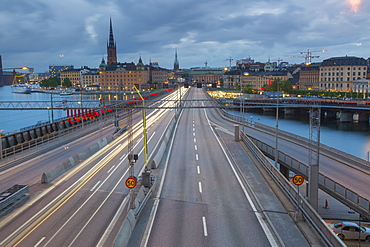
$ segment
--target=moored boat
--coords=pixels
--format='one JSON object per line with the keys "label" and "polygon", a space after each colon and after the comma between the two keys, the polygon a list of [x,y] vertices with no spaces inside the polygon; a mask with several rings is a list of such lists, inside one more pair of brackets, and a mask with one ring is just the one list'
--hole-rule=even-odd
{"label": "moored boat", "polygon": [[72,95],[72,92],[66,91],[65,90],[61,92],[60,95],[61,96],[65,96]]}
{"label": "moored boat", "polygon": [[17,93],[30,94],[31,92],[31,87],[29,83],[28,85],[27,79],[25,75],[16,75],[13,80],[12,87],[11,85],[12,91],[13,93]]}

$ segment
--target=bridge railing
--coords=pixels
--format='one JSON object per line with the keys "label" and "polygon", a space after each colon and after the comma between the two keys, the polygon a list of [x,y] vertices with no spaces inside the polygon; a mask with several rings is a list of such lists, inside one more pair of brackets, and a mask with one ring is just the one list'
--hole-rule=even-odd
{"label": "bridge railing", "polygon": [[[291,201],[295,202],[298,208],[297,214],[302,213],[304,217],[320,236],[327,246],[346,246],[341,240],[332,233],[326,223],[322,219],[319,214],[315,211],[307,200],[300,194],[298,194],[296,189],[280,172],[265,156],[261,151],[261,147],[255,144],[252,138],[241,132],[241,139],[249,148],[260,161],[264,168],[269,174],[272,178],[279,186],[282,191],[289,197]],[[266,147],[272,150],[268,145],[264,147]],[[300,199],[296,198],[297,193]],[[297,167],[305,167],[304,165],[300,166]],[[262,141],[258,143],[263,144]]]}
{"label": "bridge railing", "polygon": [[[360,213],[364,217],[370,220],[370,200],[350,189],[345,187],[324,174],[320,173],[319,176],[319,187],[326,192],[349,207]],[[341,163],[356,169],[362,168],[367,171],[370,171],[369,163],[364,160],[349,154],[323,144],[320,144],[320,153],[328,155],[340,162],[341,159],[349,163]],[[309,172],[309,166],[302,162],[282,152],[278,152],[278,159],[279,163],[283,163],[295,172],[303,175],[307,180]],[[245,118],[230,113],[222,109],[221,111],[224,116],[232,120],[265,132],[275,136],[275,129],[263,124],[252,122]],[[289,141],[294,141],[298,145],[305,146],[305,147],[309,146],[309,139],[281,130],[278,131],[279,138],[283,138]],[[250,137],[257,146],[268,156],[273,159],[275,156],[275,148],[272,146],[258,140],[254,138]]]}
{"label": "bridge railing", "polygon": [[[348,163],[342,163],[355,169],[359,168],[370,172],[370,164],[365,160],[350,154],[344,152],[321,143],[320,144],[320,153],[328,155],[340,162],[341,161],[345,161]],[[255,127],[256,129],[261,130],[265,132],[275,136],[275,129],[263,124],[250,121],[246,118],[232,114],[223,109],[221,111],[224,116],[239,123],[243,123],[247,126]],[[283,130],[278,130],[279,138],[283,138],[289,141],[294,141],[298,145],[305,146],[309,146],[309,139]],[[314,145],[317,142],[313,142]]]}
{"label": "bridge railing", "polygon": [[[341,202],[360,213],[363,216],[370,219],[370,201],[349,188],[347,188],[339,183],[319,172],[319,188],[328,193]],[[309,170],[309,166],[286,154],[286,153],[279,151],[278,154],[278,162],[296,173],[301,175],[308,179]],[[275,158],[275,148],[253,137],[249,136],[249,137],[258,148],[267,156],[271,158]]]}

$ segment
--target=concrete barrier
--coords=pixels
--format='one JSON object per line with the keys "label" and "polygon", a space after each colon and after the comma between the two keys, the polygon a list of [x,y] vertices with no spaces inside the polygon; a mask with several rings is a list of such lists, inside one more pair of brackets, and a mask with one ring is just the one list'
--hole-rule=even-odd
{"label": "concrete barrier", "polygon": [[124,222],[123,226],[122,226],[118,235],[115,241],[113,246],[116,247],[123,247],[127,246],[129,240],[137,221],[136,217],[135,219],[135,214],[133,210],[131,209],[128,213],[127,217]]}
{"label": "concrete barrier", "polygon": [[110,136],[106,138],[104,138],[97,143],[94,144],[87,149],[83,152],[79,154],[75,155],[71,157],[65,162],[43,173],[41,179],[41,183],[49,183],[64,173],[83,161],[87,159],[93,154],[101,149],[113,140],[114,139]]}
{"label": "concrete barrier", "polygon": [[156,169],[159,165],[162,159],[165,152],[166,148],[167,145],[166,145],[165,141],[162,141],[160,146],[157,152],[156,153],[156,154],[151,163],[151,168]]}
{"label": "concrete barrier", "polygon": [[143,201],[145,197],[145,193],[144,191],[145,187],[143,186],[142,185],[136,197],[134,202],[135,208],[135,213],[136,215],[136,211],[139,207]]}

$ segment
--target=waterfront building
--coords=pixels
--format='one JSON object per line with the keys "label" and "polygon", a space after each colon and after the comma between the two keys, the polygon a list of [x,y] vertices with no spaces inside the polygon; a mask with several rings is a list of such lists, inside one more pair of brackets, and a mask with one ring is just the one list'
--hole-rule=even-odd
{"label": "waterfront building", "polygon": [[240,79],[241,87],[244,88],[250,88],[256,91],[260,91],[265,89],[266,86],[271,84],[275,79],[287,80],[287,71],[264,71],[260,72],[252,72],[244,73],[242,74]]}
{"label": "waterfront building", "polygon": [[351,56],[347,56],[343,57],[334,57],[324,60],[321,65],[320,70],[320,75],[319,79],[320,83],[320,90],[330,91],[334,91],[349,92],[353,90],[353,82],[356,80],[366,79],[367,75],[367,69],[368,69],[366,60],[362,58]]}
{"label": "waterfront building", "polygon": [[243,72],[239,69],[231,69],[225,68],[224,71],[225,71],[223,75],[223,87],[226,88],[230,88],[234,89],[236,88],[240,88],[240,81],[242,73]]}
{"label": "waterfront building", "polygon": [[359,93],[363,93],[364,97],[362,98],[365,98],[369,96],[370,88],[370,80],[366,79],[359,79],[361,80],[357,80],[353,81],[353,86],[352,91],[355,92]]}
{"label": "waterfront building", "polygon": [[160,86],[164,84],[167,84],[170,77],[171,72],[168,70],[163,68],[157,67],[151,67],[151,66],[149,67],[150,71],[150,82],[156,85],[158,85]]}
{"label": "waterfront building", "polygon": [[75,67],[72,65],[50,65],[49,68],[50,77],[55,77],[55,76],[59,78],[60,78],[60,72],[63,71],[70,69],[72,69]]}
{"label": "waterfront building", "polygon": [[301,67],[301,69],[299,73],[299,80],[297,84],[297,88],[299,89],[306,90],[318,90],[319,88],[319,83],[320,77],[319,79],[320,71],[320,67],[321,63],[312,63],[308,65],[306,65]]}
{"label": "waterfront building", "polygon": [[81,84],[81,70],[83,69],[77,69],[71,68],[69,69],[60,71],[60,75],[59,77],[62,83],[67,77],[71,82],[73,87],[79,87]]}
{"label": "waterfront building", "polygon": [[87,71],[81,73],[81,86],[83,89],[94,88],[94,90],[101,87],[100,86],[99,73],[98,69],[95,69]]}
{"label": "waterfront building", "polygon": [[219,83],[222,78],[223,78],[224,70],[223,68],[212,68],[204,67],[202,68],[192,68],[189,73],[189,75],[192,81],[195,82],[200,82],[205,84],[218,83]]}
{"label": "waterfront building", "polygon": [[141,84],[147,84],[149,81],[149,70],[147,66],[143,65],[137,66],[133,63],[114,63],[105,67],[100,67],[99,74],[100,85],[102,90],[131,90],[134,84],[137,88],[141,88]]}
{"label": "waterfront building", "polygon": [[105,91],[114,90],[112,91],[131,90],[134,85],[140,89],[146,89],[150,87],[150,83],[162,84],[167,82],[168,78],[168,70],[159,67],[158,63],[152,63],[149,65],[145,65],[142,60],[141,56],[140,56],[137,64],[124,62],[125,63],[117,62],[116,44],[114,38],[112,24],[112,20],[110,19],[109,39],[107,45],[107,64],[103,58],[99,66],[98,75],[99,73],[99,84],[101,89]]}

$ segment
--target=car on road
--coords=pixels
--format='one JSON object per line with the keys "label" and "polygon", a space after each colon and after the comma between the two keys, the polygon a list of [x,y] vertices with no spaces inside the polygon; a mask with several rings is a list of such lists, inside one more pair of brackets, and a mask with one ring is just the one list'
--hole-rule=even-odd
{"label": "car on road", "polygon": [[370,243],[370,228],[359,226],[358,224],[351,222],[340,222],[338,223],[329,225],[330,228],[332,232],[336,234],[341,240],[348,239],[354,239],[359,240],[357,239],[365,240]]}

